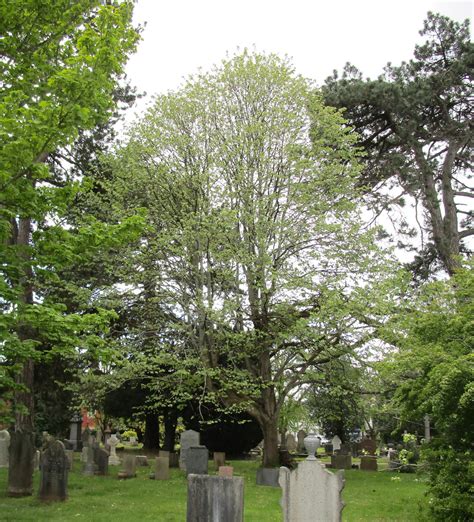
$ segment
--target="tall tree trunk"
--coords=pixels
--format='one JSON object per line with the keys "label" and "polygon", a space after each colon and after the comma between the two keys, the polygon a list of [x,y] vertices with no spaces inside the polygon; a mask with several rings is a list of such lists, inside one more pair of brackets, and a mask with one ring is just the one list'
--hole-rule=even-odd
{"label": "tall tree trunk", "polygon": [[145,419],[145,426],[144,445],[144,449],[151,450],[158,450],[160,446],[159,445],[159,419],[157,414],[153,414],[147,413]]}
{"label": "tall tree trunk", "polygon": [[[8,496],[27,496],[32,494],[32,483],[34,468],[34,455],[35,451],[34,442],[34,363],[32,359],[21,360],[22,368],[15,378],[17,387],[14,393],[15,423],[15,429],[10,450],[8,481]],[[14,241],[18,249],[18,256],[20,264],[21,275],[18,282],[18,288],[20,292],[20,300],[19,309],[21,314],[23,308],[34,305],[31,260],[29,251],[31,228],[31,218],[19,218],[18,227],[14,227]],[[36,333],[29,324],[20,322],[17,328],[17,334],[20,341],[24,342],[34,339]]]}
{"label": "tall tree trunk", "polygon": [[277,416],[271,417],[265,415],[260,421],[260,425],[263,433],[264,441],[263,467],[270,468],[279,466],[278,428],[278,420]]}
{"label": "tall tree trunk", "polygon": [[165,430],[164,439],[164,443],[163,448],[165,451],[174,452],[177,422],[177,410],[169,410],[166,411],[164,418],[164,426]]}

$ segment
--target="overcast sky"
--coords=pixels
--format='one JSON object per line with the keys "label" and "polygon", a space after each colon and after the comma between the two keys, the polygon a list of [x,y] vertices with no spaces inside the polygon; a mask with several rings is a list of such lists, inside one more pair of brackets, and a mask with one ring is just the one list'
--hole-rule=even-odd
{"label": "overcast sky", "polygon": [[270,52],[291,56],[297,72],[320,83],[335,69],[340,70],[348,60],[355,65],[367,76],[376,77],[388,61],[396,64],[411,58],[415,44],[422,41],[418,33],[429,10],[442,13],[460,21],[470,17],[472,23],[474,2],[449,0],[199,0],[138,0],[135,9],[135,22],[146,25],[138,51],[131,59],[127,68],[127,73],[133,84],[149,95],[164,93],[179,86],[184,78],[202,68],[206,70],[223,59],[227,52],[233,53],[239,48],[249,47],[261,52]]}

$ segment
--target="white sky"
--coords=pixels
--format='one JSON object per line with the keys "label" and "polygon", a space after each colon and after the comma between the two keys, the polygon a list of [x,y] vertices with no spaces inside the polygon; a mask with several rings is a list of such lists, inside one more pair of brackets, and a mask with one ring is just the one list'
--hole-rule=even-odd
{"label": "white sky", "polygon": [[263,0],[138,0],[135,9],[135,22],[146,25],[138,51],[131,59],[126,71],[133,85],[149,95],[137,106],[140,111],[153,94],[159,94],[178,87],[184,78],[202,68],[206,70],[223,59],[228,51],[233,54],[238,48],[250,47],[262,52],[271,52],[291,56],[297,72],[320,83],[335,69],[340,71],[348,60],[355,65],[367,76],[376,77],[388,61],[396,64],[411,58],[415,44],[423,41],[418,33],[429,10],[447,15],[459,21],[473,17],[474,1],[439,0]]}

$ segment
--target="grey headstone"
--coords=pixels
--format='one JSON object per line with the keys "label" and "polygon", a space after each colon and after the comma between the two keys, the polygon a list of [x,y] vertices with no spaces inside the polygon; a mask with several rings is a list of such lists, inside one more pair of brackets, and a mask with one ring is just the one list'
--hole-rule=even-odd
{"label": "grey headstone", "polygon": [[96,465],[94,461],[94,450],[91,446],[85,445],[82,450],[83,462],[82,471],[83,475],[90,476],[94,476],[96,469]]}
{"label": "grey headstone", "polygon": [[77,413],[73,415],[70,421],[70,430],[69,441],[72,447],[72,449],[76,451],[82,449],[81,428],[82,424],[82,420],[81,415]]}
{"label": "grey headstone", "polygon": [[73,456],[74,452],[71,448],[71,450],[65,450],[65,454],[67,458],[68,468],[68,470],[72,470],[73,464]]}
{"label": "grey headstone", "polygon": [[291,433],[287,435],[286,440],[286,447],[289,452],[293,452],[295,451],[297,447],[297,443],[295,438],[293,434],[292,435]]}
{"label": "grey headstone", "polygon": [[58,441],[49,444],[47,449],[42,453],[41,460],[41,471],[40,480],[39,499],[46,501],[58,501],[65,500],[67,496],[68,468],[68,459],[65,453],[63,442]]}
{"label": "grey headstone", "polygon": [[244,492],[244,480],[241,476],[232,478],[216,476],[196,475],[192,474],[188,476],[187,522],[243,522]]}
{"label": "grey headstone", "polygon": [[261,468],[263,467],[257,469],[257,473],[256,480],[257,485],[270,486],[275,487],[279,487],[279,468]]}
{"label": "grey headstone", "polygon": [[192,474],[203,475],[208,475],[208,468],[209,452],[205,446],[193,446],[187,449],[186,456],[186,475]]}
{"label": "grey headstone", "polygon": [[305,437],[307,436],[307,432],[304,430],[299,430],[297,434],[297,440],[298,442],[297,451],[300,453],[305,451],[304,442]]}
{"label": "grey headstone", "polygon": [[10,434],[7,430],[0,430],[0,468],[7,468],[9,465],[9,454],[10,438],[11,440]]}
{"label": "grey headstone", "polygon": [[352,465],[352,456],[350,455],[338,454],[336,455],[332,455],[331,458],[331,467],[337,469],[351,469]]}
{"label": "grey headstone", "polygon": [[98,475],[108,475],[109,453],[105,449],[99,448],[95,451],[94,456],[97,472]]}
{"label": "grey headstone", "polygon": [[180,450],[179,467],[184,470],[186,470],[186,454],[188,450],[192,446],[200,446],[200,433],[193,430],[186,430],[181,434],[180,441]]}
{"label": "grey headstone", "polygon": [[343,472],[333,474],[323,468],[317,460],[305,460],[299,464],[296,470],[290,472],[288,468],[280,468],[279,482],[283,493],[281,504],[283,510],[284,522],[340,522],[343,505],[341,494],[344,484]]}
{"label": "grey headstone", "polygon": [[336,435],[332,438],[331,442],[333,447],[333,451],[337,451],[340,450],[342,441],[338,435]]}
{"label": "grey headstone", "polygon": [[136,477],[136,459],[135,455],[129,454],[125,453],[127,454],[124,454],[123,466],[124,470],[123,470],[126,474],[128,478]]}
{"label": "grey headstone", "polygon": [[32,494],[33,490],[34,458],[36,451],[34,443],[34,437],[33,433],[24,431],[24,432],[17,431],[11,433],[9,453],[8,490],[8,496],[17,497],[28,496]]}
{"label": "grey headstone", "polygon": [[155,480],[169,480],[170,476],[169,469],[169,457],[156,457],[155,462],[155,472],[154,476]]}

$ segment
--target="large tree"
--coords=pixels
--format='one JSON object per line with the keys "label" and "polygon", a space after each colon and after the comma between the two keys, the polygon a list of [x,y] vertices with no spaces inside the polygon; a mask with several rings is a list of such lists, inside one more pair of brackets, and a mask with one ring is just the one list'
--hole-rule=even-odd
{"label": "large tree", "polygon": [[89,129],[108,118],[114,106],[113,92],[128,55],[134,49],[138,36],[131,24],[132,2],[123,2],[118,5],[92,0],[66,1],[14,0],[0,4],[0,30],[2,37],[0,116],[1,125],[0,174],[1,203],[0,207],[1,279],[0,288],[3,311],[1,352],[2,356],[2,386],[7,390],[14,389],[13,400],[15,430],[13,434],[9,478],[9,495],[31,495],[33,464],[29,456],[34,425],[33,398],[34,361],[41,357],[41,347],[48,346],[51,353],[78,346],[78,334],[92,335],[94,328],[105,324],[105,318],[98,313],[67,314],[67,304],[42,297],[41,288],[57,282],[57,267],[63,268],[74,259],[82,256],[86,259],[91,249],[100,245],[100,238],[92,225],[86,230],[76,233],[62,227],[60,221],[78,186],[71,177],[49,169],[47,163],[51,154],[75,140],[80,129]]}
{"label": "large tree", "polygon": [[[363,280],[369,265],[376,271],[378,262],[370,241],[361,231],[362,220],[355,208],[357,178],[360,171],[352,135],[338,112],[323,105],[306,80],[296,75],[289,63],[274,56],[243,53],[223,62],[210,73],[191,78],[178,92],[158,97],[153,107],[132,131],[127,146],[117,152],[117,199],[121,193],[126,205],[140,200],[149,210],[149,231],[143,242],[151,264],[136,266],[142,277],[151,272],[154,298],[171,312],[168,318],[176,335],[174,350],[166,352],[169,359],[174,353],[185,354],[177,376],[192,372],[210,396],[232,408],[246,409],[260,424],[265,440],[264,466],[278,465],[277,431],[279,412],[288,394],[304,383],[306,370],[317,368],[349,351],[361,335],[353,329],[349,309],[351,289]],[[156,331],[156,345],[167,346],[167,335]]]}
{"label": "large tree", "polygon": [[470,204],[474,196],[473,187],[469,185],[472,170],[473,124],[472,100],[473,80],[474,44],[470,41],[468,20],[461,24],[440,15],[429,13],[420,35],[428,37],[423,45],[415,46],[414,59],[399,66],[387,65],[384,74],[375,80],[364,79],[356,68],[348,64],[340,78],[337,73],[327,80],[322,90],[326,103],[345,110],[344,115],[360,134],[360,144],[366,152],[364,181],[369,193],[375,194],[375,208],[385,209],[394,203],[402,205],[406,195],[412,196],[425,212],[422,228],[427,230],[430,241],[423,244],[418,256],[419,266],[428,265],[436,258],[451,276],[460,265],[462,254],[468,249],[464,240],[474,234]]}

